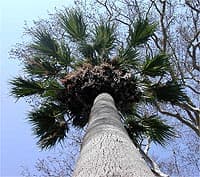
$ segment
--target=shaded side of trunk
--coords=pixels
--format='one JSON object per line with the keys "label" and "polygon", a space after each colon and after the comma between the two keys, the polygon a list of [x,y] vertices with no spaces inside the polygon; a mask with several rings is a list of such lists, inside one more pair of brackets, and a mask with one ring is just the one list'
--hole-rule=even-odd
{"label": "shaded side of trunk", "polygon": [[155,177],[142,158],[139,152],[134,145],[128,135],[120,119],[120,117],[114,103],[113,98],[108,94],[105,93],[101,94],[95,99],[94,104],[91,110],[90,118],[87,132],[84,138],[79,159],[78,159],[75,170],[72,177]]}

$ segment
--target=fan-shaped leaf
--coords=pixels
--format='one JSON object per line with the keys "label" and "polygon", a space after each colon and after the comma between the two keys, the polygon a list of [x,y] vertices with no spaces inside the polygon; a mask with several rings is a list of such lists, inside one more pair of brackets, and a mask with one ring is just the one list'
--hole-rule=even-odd
{"label": "fan-shaped leaf", "polygon": [[94,47],[97,52],[100,56],[104,57],[104,58],[108,56],[109,52],[115,47],[114,43],[116,39],[116,35],[115,32],[116,28],[114,24],[106,23],[102,21],[97,25],[96,24],[94,35],[93,44],[94,42]]}
{"label": "fan-shaped leaf", "polygon": [[165,143],[173,137],[175,136],[175,131],[174,133],[173,128],[168,125],[156,115],[151,115],[153,116],[145,117],[142,122],[146,130],[145,134],[146,134],[148,138],[149,136],[151,140],[155,142],[153,143],[157,143],[161,145],[165,145]]}
{"label": "fan-shaped leaf", "polygon": [[83,41],[87,37],[86,30],[86,23],[85,23],[82,15],[80,11],[74,10],[69,10],[65,9],[65,11],[61,12],[59,15],[60,20],[62,28],[69,34],[72,40],[77,41]]}
{"label": "fan-shaped leaf", "polygon": [[153,94],[157,100],[166,102],[170,102],[174,104],[178,102],[187,101],[187,97],[183,90],[183,86],[180,84],[174,81],[169,81],[164,84],[155,84],[152,86],[151,86],[150,90]]}
{"label": "fan-shaped leaf", "polygon": [[12,84],[12,89],[11,93],[18,98],[38,94],[42,97],[45,97],[46,93],[50,91],[52,93],[53,91],[55,95],[59,90],[61,90],[65,88],[55,80],[49,79],[51,80],[41,81],[36,81],[32,79],[26,79],[26,80],[21,77],[19,77],[10,81],[11,86]]}
{"label": "fan-shaped leaf", "polygon": [[35,59],[31,59],[25,63],[25,70],[28,74],[40,77],[53,76],[54,76],[59,72],[59,68],[54,65],[56,64],[53,64],[49,61],[42,60],[41,58],[35,57],[33,58]]}
{"label": "fan-shaped leaf", "polygon": [[29,48],[31,48],[35,51],[41,54],[47,55],[48,56],[57,57],[57,54],[59,46],[55,39],[53,39],[53,38],[49,32],[47,30],[43,29],[38,29],[34,31],[33,30],[32,35],[33,35],[35,39],[33,44],[29,46],[31,47]]}
{"label": "fan-shaped leaf", "polygon": [[53,103],[47,103],[43,105],[38,109],[34,110],[28,114],[28,119],[31,123],[33,125],[33,129],[34,133],[39,139],[38,144],[43,148],[49,148],[56,144],[57,142],[61,142],[66,136],[66,131],[68,131],[68,125],[64,118],[64,112],[59,105],[57,105]]}
{"label": "fan-shaped leaf", "polygon": [[149,76],[153,77],[157,76],[161,76],[167,73],[170,69],[169,56],[163,53],[161,53],[157,55],[152,58],[147,58],[143,65],[142,69],[142,73]]}
{"label": "fan-shaped leaf", "polygon": [[149,39],[154,33],[156,29],[156,27],[157,25],[153,23],[151,25],[146,18],[145,20],[141,19],[139,20],[134,24],[132,29],[130,29],[129,33],[129,37],[128,41],[130,46],[135,47],[136,47],[147,42]]}
{"label": "fan-shaped leaf", "polygon": [[75,60],[71,57],[71,53],[70,49],[66,43],[62,41],[59,48],[58,55],[56,59],[57,59],[56,61],[63,67],[67,68],[67,67],[71,66],[71,63]]}
{"label": "fan-shaped leaf", "polygon": [[148,137],[153,141],[158,144],[163,145],[171,138],[174,137],[174,133],[173,129],[162,121],[159,117],[155,115],[149,116],[148,117],[144,116],[143,117],[137,114],[136,114],[128,117],[125,122],[125,126],[127,130],[129,135],[133,141],[137,144],[138,144],[141,139],[147,137]]}
{"label": "fan-shaped leaf", "polygon": [[79,47],[79,50],[83,55],[89,63],[93,65],[97,65],[98,63],[98,61],[95,55],[95,50],[93,46],[93,45],[85,43],[81,43]]}
{"label": "fan-shaped leaf", "polygon": [[43,94],[41,94],[41,97],[47,97],[56,98],[58,93],[62,90],[65,90],[65,88],[61,83],[54,79],[48,79],[50,80],[46,80],[43,84],[45,85],[45,90]]}
{"label": "fan-shaped leaf", "polygon": [[138,68],[138,60],[139,60],[138,58],[139,54],[137,50],[133,48],[126,48],[128,49],[123,49],[119,51],[119,55],[116,62],[117,62],[118,67],[123,70],[127,70],[126,71],[131,69],[135,69]]}
{"label": "fan-shaped leaf", "polygon": [[41,82],[32,80],[26,80],[21,77],[17,77],[19,78],[16,78],[10,81],[11,86],[12,84],[11,92],[14,96],[18,98],[26,96],[30,96],[36,94],[42,94],[45,90],[45,89],[42,84]]}

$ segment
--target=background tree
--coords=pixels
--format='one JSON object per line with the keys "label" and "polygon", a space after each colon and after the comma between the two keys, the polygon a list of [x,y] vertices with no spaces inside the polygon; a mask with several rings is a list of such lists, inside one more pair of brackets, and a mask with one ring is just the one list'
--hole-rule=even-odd
{"label": "background tree", "polygon": [[54,153],[49,156],[45,158],[39,159],[36,162],[33,167],[21,166],[21,175],[25,177],[31,177],[35,176],[50,177],[48,176],[55,177],[71,177],[73,172],[75,163],[77,158],[79,154],[80,147],[84,133],[85,132],[78,129],[70,129],[72,130],[68,133],[68,137],[69,138],[65,139],[63,146],[61,148],[57,147],[54,152]]}
{"label": "background tree", "polygon": [[[190,128],[199,136],[200,129],[199,122],[199,117],[200,109],[198,108],[199,102],[199,54],[199,32],[200,24],[199,11],[200,3],[198,0],[190,1],[179,1],[163,0],[152,1],[154,0],[146,1],[137,0],[123,1],[115,1],[109,0],[101,1],[97,0],[86,3],[80,0],[77,0],[76,3],[85,9],[86,16],[91,17],[102,12],[103,11],[108,17],[109,21],[117,21],[120,25],[122,39],[128,34],[124,32],[129,29],[130,25],[135,19],[148,17],[150,21],[157,22],[158,26],[157,30],[151,38],[153,40],[145,45],[145,55],[151,55],[155,52],[160,51],[166,52],[170,55],[169,59],[173,68],[170,72],[170,77],[180,81],[184,86],[189,98],[186,102],[180,103],[174,105],[170,104],[156,104],[154,109],[163,115],[176,119]],[[93,9],[95,3],[98,8]],[[91,8],[93,10],[88,10],[87,8]]]}
{"label": "background tree", "polygon": [[198,175],[200,168],[199,164],[200,160],[200,156],[198,152],[199,152],[200,146],[199,147],[200,142],[199,137],[195,135],[192,131],[193,130],[182,128],[184,127],[179,127],[179,131],[183,131],[184,129],[184,134],[181,134],[181,138],[177,139],[177,141],[172,143],[169,148],[172,154],[168,157],[163,158],[165,159],[157,159],[158,163],[161,167],[161,169],[172,176],[184,176],[182,177]]}
{"label": "background tree", "polygon": [[[187,103],[182,103],[174,105],[169,104],[165,105],[159,103],[149,111],[153,111],[161,113],[168,121],[169,119],[171,123],[178,131],[182,125],[181,132],[177,133],[181,140],[177,140],[177,143],[187,143],[184,145],[184,156],[189,156],[192,150],[186,145],[192,141],[193,146],[199,148],[199,119],[200,121],[199,112],[199,58],[199,32],[200,24],[199,13],[200,3],[198,0],[190,1],[172,1],[168,0],[162,1],[159,0],[155,1],[142,1],[138,0],[122,1],[97,1],[95,2],[99,5],[99,11],[103,11],[109,16],[111,20],[123,21],[122,29],[126,29],[129,25],[129,22],[132,21],[132,16],[136,17],[140,16],[141,17],[148,16],[149,19],[157,21],[159,27],[158,29],[152,38],[154,42],[151,43],[147,46],[149,53],[158,50],[164,50],[171,54],[170,60],[174,67],[173,72],[170,72],[172,78],[176,78],[181,81],[184,86],[188,96],[190,97]],[[183,165],[178,167],[179,169],[179,173],[170,171],[168,167],[168,174],[178,176],[188,176],[191,169],[196,169],[191,172],[192,176],[196,174],[198,175],[198,168],[195,163],[190,163],[190,166]],[[181,165],[184,160],[179,155],[181,153],[174,153],[170,159],[176,158]],[[184,139],[185,135],[188,130],[184,126],[191,128],[192,130],[189,137],[193,137],[198,141],[193,141],[193,138]],[[166,159],[163,159],[162,165],[165,164],[166,168],[171,165],[176,166],[175,162],[169,161],[169,164],[166,164]],[[173,151],[180,151],[181,147],[173,146]],[[194,158],[199,158],[198,154],[194,154]],[[81,3],[79,0],[77,4]],[[188,174],[184,171],[187,170]],[[94,15],[95,13],[90,15]]]}
{"label": "background tree", "polygon": [[[27,32],[33,36],[33,43],[22,47],[23,50],[16,50],[15,55],[23,60],[27,74],[26,78],[19,77],[12,81],[13,86],[13,94],[18,97],[29,96],[37,94],[42,98],[36,98],[41,104],[40,108],[31,112],[29,118],[34,125],[36,134],[40,138],[39,143],[42,147],[50,147],[65,137],[65,131],[69,129],[70,125],[82,127],[86,125],[88,116],[92,101],[98,93],[112,89],[118,108],[121,112],[129,134],[138,146],[142,145],[146,137],[152,141],[157,142],[162,144],[164,139],[172,135],[170,127],[165,125],[155,114],[139,111],[145,107],[153,108],[165,102],[170,103],[170,105],[175,106],[181,102],[186,103],[188,99],[182,90],[181,84],[170,73],[174,70],[169,66],[168,57],[163,49],[161,53],[149,51],[149,39],[155,35],[155,24],[150,23],[146,18],[142,19],[138,17],[139,20],[133,19],[127,22],[125,20],[121,22],[117,18],[116,21],[128,27],[128,32],[116,39],[117,29],[120,33],[121,27],[109,16],[107,23],[102,20],[92,27],[91,23],[85,23],[83,16],[76,11],[71,11],[67,10],[58,14],[59,20],[55,20],[53,25],[42,26],[45,24],[35,23],[37,28],[28,29]],[[95,32],[90,34],[87,33],[87,25]],[[87,100],[87,93],[93,93],[91,100]],[[156,133],[161,127],[165,129],[160,135]],[[114,76],[123,79],[113,80]],[[139,83],[134,91],[136,80]],[[140,100],[139,104],[134,104],[136,100]],[[46,122],[42,117],[52,121]],[[128,103],[126,98],[131,98]],[[146,50],[146,56],[142,55]],[[89,92],[94,89],[96,92]],[[129,85],[131,90],[127,89]],[[91,17],[88,21],[91,22]],[[134,75],[138,76],[135,79]],[[76,105],[71,100],[75,101]]]}

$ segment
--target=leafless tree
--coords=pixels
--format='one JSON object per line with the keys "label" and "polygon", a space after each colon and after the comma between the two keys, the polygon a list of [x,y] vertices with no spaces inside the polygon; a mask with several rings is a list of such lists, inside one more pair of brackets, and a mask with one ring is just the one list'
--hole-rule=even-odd
{"label": "leafless tree", "polygon": [[72,129],[72,131],[70,131],[68,136],[69,138],[64,142],[60,148],[56,149],[53,155],[38,159],[35,163],[34,167],[30,167],[24,166],[21,167],[21,175],[24,177],[71,177],[74,167],[76,159],[77,159],[82,141],[83,133],[84,135],[84,130],[81,131],[76,129]]}
{"label": "leafless tree", "polygon": [[[82,0],[77,0],[75,1],[80,8],[85,7],[85,13],[92,21],[94,16],[103,12],[107,15],[110,21],[118,21],[121,25],[121,36],[124,37],[123,29],[128,28],[138,18],[147,18],[152,21],[157,21],[158,25],[157,33],[152,37],[154,42],[147,44],[148,50],[143,52],[147,55],[151,55],[155,51],[161,50],[170,54],[171,56],[171,63],[173,68],[171,72],[171,79],[177,79],[184,84],[187,93],[189,97],[187,103],[181,103],[174,105],[169,104],[167,105],[157,104],[155,108],[158,112],[170,118],[176,119],[190,128],[200,137],[200,110],[199,106],[200,104],[199,99],[200,91],[200,79],[199,75],[200,67],[200,15],[200,0],[188,1],[179,0],[174,1],[170,0],[151,0],[147,1],[135,0],[96,0],[91,2],[87,2]],[[95,3],[95,10],[91,9],[89,11],[88,7],[94,7]]]}
{"label": "leafless tree", "polygon": [[[195,133],[188,129],[184,130],[184,134],[182,134],[180,138],[170,145],[169,151],[171,151],[171,152],[167,157],[161,158],[158,161],[159,165],[163,171],[164,171],[172,176],[181,177],[199,176],[200,166],[200,153],[199,155],[200,147],[200,141],[198,137]],[[182,131],[183,128],[182,128],[178,131]]]}

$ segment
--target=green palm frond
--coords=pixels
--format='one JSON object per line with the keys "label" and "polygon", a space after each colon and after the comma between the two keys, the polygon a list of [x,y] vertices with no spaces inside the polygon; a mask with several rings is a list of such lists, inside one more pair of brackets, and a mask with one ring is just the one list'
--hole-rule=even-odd
{"label": "green palm frond", "polygon": [[59,72],[59,68],[54,65],[56,64],[49,62],[51,61],[47,61],[40,59],[42,58],[36,57],[33,58],[35,59],[31,59],[25,63],[25,70],[28,74],[40,77],[53,76],[54,76]]}
{"label": "green palm frond", "polygon": [[33,131],[35,135],[39,138],[38,145],[42,148],[49,148],[56,144],[57,143],[63,141],[66,136],[66,131],[68,131],[68,125],[64,117],[64,112],[59,105],[57,105],[53,103],[47,103],[43,105],[38,109],[36,109],[31,112],[29,112],[28,119],[31,123],[33,127]]}
{"label": "green palm frond", "polygon": [[50,79],[45,81],[44,80],[43,85],[45,85],[45,89],[44,93],[39,96],[44,97],[49,97],[54,99],[57,98],[58,94],[62,91],[66,89],[65,88],[62,84],[63,83],[59,82],[55,79]]}
{"label": "green palm frond", "polygon": [[154,33],[156,29],[157,25],[154,23],[150,24],[148,20],[147,19],[143,20],[145,19],[141,19],[139,20],[133,25],[133,29],[130,29],[129,34],[129,39],[128,41],[130,46],[134,47],[138,46],[142,44],[145,44]]}
{"label": "green palm frond", "polygon": [[68,33],[73,41],[84,41],[87,36],[86,32],[86,28],[87,26],[80,11],[76,10],[70,10],[64,9],[66,10],[62,12],[57,16],[59,16],[61,25],[64,30]]}
{"label": "green palm frond", "polygon": [[63,40],[60,44],[59,50],[58,51],[58,55],[56,59],[56,60],[60,66],[61,64],[61,66],[66,68],[70,66],[71,66],[71,65],[74,60],[73,56],[72,58],[71,56],[71,52],[69,47]]}
{"label": "green palm frond", "polygon": [[57,57],[57,53],[58,51],[59,45],[55,39],[53,39],[53,38],[49,32],[47,30],[43,29],[38,29],[34,31],[33,30],[32,34],[34,37],[34,42],[31,46],[30,44],[30,48],[37,52],[37,53],[49,56],[56,57]]}
{"label": "green palm frond", "polygon": [[141,119],[140,115],[138,115],[135,111],[134,114],[130,115],[127,116],[124,123],[126,129],[128,133],[130,138],[131,138],[134,143],[138,145],[140,140],[143,138],[145,132],[145,128],[144,127],[141,123]]}
{"label": "green palm frond", "polygon": [[[32,34],[34,37],[34,43],[30,45],[30,48],[36,52],[36,54],[40,54],[37,56],[41,58],[40,59],[45,61],[46,62],[50,62],[55,65],[57,63],[58,63],[63,66],[69,66],[72,61],[71,54],[71,52],[67,44],[63,41],[60,42],[60,43],[56,41],[48,31],[44,29],[37,30],[33,31]],[[39,55],[41,54],[44,55],[43,58]]]}
{"label": "green palm frond", "polygon": [[143,116],[143,117],[138,114],[136,114],[128,117],[125,122],[125,126],[130,137],[136,144],[139,144],[140,140],[141,140],[146,137],[149,137],[151,141],[152,141],[161,145],[165,145],[167,141],[174,137],[174,132],[172,128],[163,121],[156,115],[147,116]]}
{"label": "green palm frond", "polygon": [[152,58],[147,58],[142,67],[142,74],[147,75],[153,77],[157,76],[161,76],[167,73],[170,69],[169,55],[163,54],[165,53],[161,53],[157,55]]}
{"label": "green palm frond", "polygon": [[12,86],[11,94],[18,98],[22,97],[29,96],[37,94],[41,96],[42,97],[55,96],[58,91],[65,89],[59,82],[53,79],[51,79],[43,81],[36,81],[32,79],[23,79],[22,77],[18,77],[10,81],[10,83]]}
{"label": "green palm frond", "polygon": [[188,101],[186,100],[188,100],[187,96],[183,90],[183,86],[180,84],[174,81],[169,81],[164,84],[155,84],[150,87],[150,90],[155,98],[159,101],[170,102],[174,104],[178,102]]}
{"label": "green palm frond", "polygon": [[45,89],[42,84],[41,82],[28,79],[24,79],[21,77],[17,77],[10,81],[10,83],[12,86],[11,90],[11,94],[18,98],[22,97],[29,96],[36,94],[42,94],[45,90]]}
{"label": "green palm frond", "polygon": [[92,44],[82,43],[81,43],[79,47],[79,50],[88,62],[93,65],[97,65],[98,63],[98,61],[96,57],[94,46]]}
{"label": "green palm frond", "polygon": [[133,48],[129,48],[125,49],[121,49],[119,52],[119,55],[117,59],[117,64],[120,69],[124,70],[128,71],[126,70],[134,69],[138,68],[138,60],[139,54],[137,50]]}
{"label": "green palm frond", "polygon": [[93,38],[94,47],[98,54],[103,57],[108,57],[109,52],[116,46],[114,44],[116,39],[115,29],[116,31],[116,26],[113,24],[109,24],[111,23],[101,21],[98,25],[95,26],[94,39]]}
{"label": "green palm frond", "polygon": [[151,140],[155,143],[157,143],[164,146],[167,141],[171,139],[171,138],[175,136],[175,131],[174,133],[173,128],[168,125],[156,115],[151,115],[153,116],[145,117],[143,121],[144,122],[142,122],[146,130],[146,132],[145,133],[148,138],[149,136]]}

